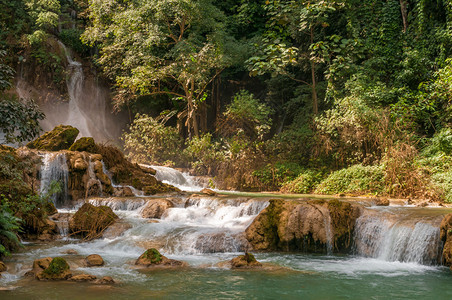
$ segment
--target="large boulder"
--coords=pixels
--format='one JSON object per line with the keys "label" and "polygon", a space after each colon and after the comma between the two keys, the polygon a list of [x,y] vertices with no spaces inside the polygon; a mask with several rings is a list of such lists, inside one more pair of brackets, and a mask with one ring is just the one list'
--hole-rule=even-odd
{"label": "large boulder", "polygon": [[152,248],[147,250],[139,257],[135,263],[135,265],[147,267],[147,268],[152,267],[162,267],[166,268],[179,267],[183,267],[187,265],[185,262],[169,259],[161,254],[160,253],[159,251],[154,248]]}
{"label": "large boulder", "polygon": [[51,131],[45,133],[34,141],[30,142],[26,145],[28,148],[41,150],[54,151],[64,150],[69,149],[79,134],[79,130],[69,125],[59,125]]}
{"label": "large boulder", "polygon": [[53,258],[48,267],[43,270],[43,271],[36,273],[36,279],[41,280],[65,280],[71,277],[72,275],[70,271],[70,268],[66,260],[60,257],[56,257],[54,258]]}
{"label": "large boulder", "polygon": [[326,253],[329,247],[332,251],[340,252],[347,252],[350,248],[352,244],[352,235],[356,219],[359,217],[361,211],[359,206],[336,200],[327,201],[319,200],[315,200],[300,202],[277,199],[271,200],[269,206],[260,213],[246,230],[246,237],[253,249],[258,250],[300,251],[316,253]]}
{"label": "large boulder", "polygon": [[86,239],[90,239],[97,238],[102,236],[102,232],[117,220],[118,216],[114,213],[110,207],[106,206],[101,206],[97,207],[89,203],[85,203],[74,215],[69,222],[69,230],[70,234],[82,237]]}
{"label": "large boulder", "polygon": [[153,200],[149,200],[145,207],[143,208],[142,213],[141,212],[143,218],[155,218],[160,219],[163,214],[164,213],[170,208],[174,207],[174,205],[170,200],[166,199],[151,199]]}
{"label": "large boulder", "polygon": [[71,151],[77,151],[81,152],[84,151],[92,153],[96,153],[97,148],[94,139],[91,137],[82,137],[76,141],[72,145],[69,149]]}

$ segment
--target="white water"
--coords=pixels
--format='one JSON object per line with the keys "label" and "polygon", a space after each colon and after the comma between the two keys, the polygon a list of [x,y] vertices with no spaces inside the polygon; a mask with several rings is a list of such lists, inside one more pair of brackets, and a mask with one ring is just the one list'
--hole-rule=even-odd
{"label": "white water", "polygon": [[170,184],[184,191],[194,192],[198,192],[208,186],[203,186],[199,184],[194,177],[189,175],[188,173],[184,173],[172,168],[160,166],[153,166],[143,165],[149,167],[150,167],[156,170],[156,176],[155,174],[156,179],[165,183]]}
{"label": "white water", "polygon": [[439,219],[424,217],[421,216],[416,218],[400,216],[397,217],[383,213],[371,213],[364,213],[357,221],[355,228],[355,250],[358,255],[370,257],[385,261],[391,261],[417,263],[427,265],[434,265],[440,263],[442,244],[440,240]]}
{"label": "white water", "polygon": [[79,135],[80,137],[84,136],[89,137],[93,136],[88,126],[88,118],[85,113],[82,106],[83,100],[83,87],[84,77],[82,65],[80,62],[77,62],[72,59],[70,52],[63,43],[59,42],[60,46],[64,49],[68,63],[68,74],[67,85],[69,96],[69,106],[68,117],[65,124],[70,125],[76,127],[80,131]]}
{"label": "white water", "polygon": [[40,170],[41,174],[40,190],[40,194],[44,195],[49,192],[50,188],[52,182],[56,182],[60,184],[61,191],[52,195],[51,198],[52,201],[57,208],[63,206],[68,203],[68,168],[65,153],[51,152],[42,155],[43,159],[43,163]]}

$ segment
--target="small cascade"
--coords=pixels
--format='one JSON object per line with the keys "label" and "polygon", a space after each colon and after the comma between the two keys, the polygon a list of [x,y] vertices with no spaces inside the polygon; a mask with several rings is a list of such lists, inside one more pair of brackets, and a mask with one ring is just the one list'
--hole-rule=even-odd
{"label": "small cascade", "polygon": [[47,153],[42,155],[43,159],[43,164],[41,167],[41,174],[40,193],[43,195],[49,192],[52,182],[56,182],[60,184],[61,191],[53,194],[50,198],[54,204],[57,208],[65,206],[68,202],[68,167],[65,153]]}
{"label": "small cascade", "polygon": [[331,221],[331,217],[329,213],[324,217],[324,223],[326,235],[326,241],[327,255],[331,255],[333,252],[333,233]]}
{"label": "small cascade", "polygon": [[187,191],[193,191],[193,192],[202,190],[202,189],[208,187],[200,185],[198,181],[192,176],[186,173],[184,173],[172,168],[160,166],[151,166],[144,165],[144,166],[150,167],[156,170],[156,174],[155,176],[157,180],[170,184],[182,190]]}
{"label": "small cascade", "polygon": [[354,237],[355,243],[355,252],[359,255],[380,259],[386,261],[411,262],[427,265],[435,265],[441,263],[441,255],[442,243],[440,239],[440,231],[439,226],[442,218],[411,214],[404,216],[386,213],[376,213],[369,210],[364,213],[356,222]]}
{"label": "small cascade", "polygon": [[112,198],[90,198],[89,203],[94,205],[95,206],[107,206],[111,208],[116,211],[133,211],[137,210],[145,205],[147,201],[145,199],[141,198],[128,198],[124,199]]}

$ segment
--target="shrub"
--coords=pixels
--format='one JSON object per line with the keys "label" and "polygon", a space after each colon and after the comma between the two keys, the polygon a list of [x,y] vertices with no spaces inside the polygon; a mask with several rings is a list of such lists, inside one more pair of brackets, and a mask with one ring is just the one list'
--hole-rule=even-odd
{"label": "shrub", "polygon": [[198,137],[194,137],[190,140],[187,140],[187,146],[183,153],[185,158],[191,162],[191,166],[197,174],[206,175],[212,175],[216,170],[221,161],[225,159],[224,155],[225,155],[220,143],[212,141],[212,135],[208,133]]}
{"label": "shrub", "polygon": [[281,192],[288,193],[295,193],[302,194],[311,193],[319,183],[322,179],[322,173],[314,170],[308,170],[301,173],[293,180],[284,183],[281,188]]}
{"label": "shrub", "polygon": [[137,114],[132,124],[130,125],[128,133],[124,133],[122,138],[125,144],[125,150],[128,151],[127,157],[133,161],[147,163],[161,163],[167,161],[171,161],[177,164],[182,162],[181,154],[182,144],[182,140],[179,135],[177,129],[166,125],[149,116],[144,114],[143,115]]}
{"label": "shrub", "polygon": [[268,190],[279,190],[284,183],[295,179],[302,170],[298,164],[286,162],[277,162],[272,164],[268,164],[264,167],[257,170],[252,173],[261,183]]}
{"label": "shrub", "polygon": [[364,166],[360,164],[336,171],[332,173],[318,185],[315,191],[316,193],[325,194],[351,193],[356,194],[374,193],[376,194],[384,192],[384,173],[381,166]]}

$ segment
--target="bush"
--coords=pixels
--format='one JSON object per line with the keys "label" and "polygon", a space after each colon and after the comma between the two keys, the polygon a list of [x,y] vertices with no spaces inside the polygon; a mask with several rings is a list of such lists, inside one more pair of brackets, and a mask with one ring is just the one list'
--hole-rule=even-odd
{"label": "bush", "polygon": [[293,193],[304,194],[311,193],[319,183],[322,179],[322,173],[317,171],[312,170],[308,170],[301,173],[293,180],[284,183],[281,188],[281,192],[288,193]]}
{"label": "bush", "polygon": [[363,194],[369,193],[376,194],[384,192],[384,173],[381,166],[364,166],[359,164],[333,172],[324,180],[318,185],[315,191],[316,193],[325,194],[335,194],[344,193]]}
{"label": "bush", "polygon": [[437,173],[432,175],[432,180],[435,185],[441,189],[444,194],[444,200],[447,202],[452,202],[452,169],[451,171],[442,173]]}
{"label": "bush", "polygon": [[286,162],[277,162],[273,164],[268,164],[264,167],[257,170],[252,173],[267,190],[279,190],[284,183],[293,180],[298,176],[302,169],[298,164]]}
{"label": "bush", "polygon": [[124,148],[128,152],[127,157],[133,161],[145,163],[162,163],[166,161],[171,161],[177,164],[182,163],[181,151],[182,153],[182,140],[179,135],[177,129],[163,124],[150,116],[137,114],[132,124],[130,125],[128,133],[124,133],[122,138],[125,144]]}
{"label": "bush", "polygon": [[225,160],[225,155],[220,143],[212,141],[212,135],[208,133],[198,137],[194,137],[190,140],[187,141],[187,146],[183,153],[185,158],[191,162],[191,166],[197,174],[202,175],[213,175],[221,161]]}

